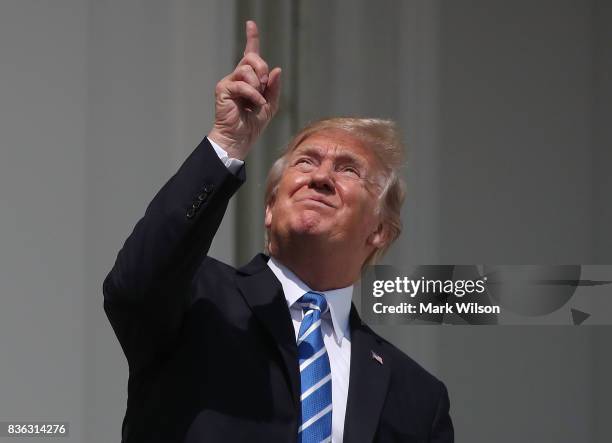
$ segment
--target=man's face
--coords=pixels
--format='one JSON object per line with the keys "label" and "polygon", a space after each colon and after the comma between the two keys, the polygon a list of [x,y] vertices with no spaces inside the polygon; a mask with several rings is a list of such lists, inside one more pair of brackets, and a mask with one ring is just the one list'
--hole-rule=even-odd
{"label": "man's face", "polygon": [[377,214],[378,198],[382,189],[382,177],[379,159],[360,141],[343,130],[326,130],[311,135],[300,143],[289,156],[286,169],[278,185],[275,199],[266,207],[265,224],[270,231],[270,239],[299,237],[323,239],[347,253],[362,255],[364,260],[374,249],[382,246],[384,239],[380,219]]}

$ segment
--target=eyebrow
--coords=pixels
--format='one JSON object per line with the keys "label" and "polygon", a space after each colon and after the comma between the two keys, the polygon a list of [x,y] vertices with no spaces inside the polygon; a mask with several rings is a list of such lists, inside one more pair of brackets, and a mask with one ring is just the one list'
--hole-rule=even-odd
{"label": "eyebrow", "polygon": [[[342,148],[339,152],[334,155],[334,159],[343,162],[349,161],[361,167],[366,167],[367,163],[362,157],[350,151]],[[298,147],[293,151],[294,155],[310,155],[319,158],[323,157],[322,149],[317,146],[313,145],[303,145]]]}

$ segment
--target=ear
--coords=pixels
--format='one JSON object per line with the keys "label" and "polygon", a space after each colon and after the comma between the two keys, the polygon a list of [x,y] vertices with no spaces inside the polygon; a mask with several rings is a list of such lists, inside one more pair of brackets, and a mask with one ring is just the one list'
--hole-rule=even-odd
{"label": "ear", "polygon": [[375,231],[370,234],[367,239],[367,243],[377,249],[384,247],[387,243],[389,238],[389,232],[387,224],[383,222],[379,222]]}
{"label": "ear", "polygon": [[264,225],[267,230],[271,227],[272,219],[272,211],[273,199],[271,199],[269,203],[265,205],[265,210]]}

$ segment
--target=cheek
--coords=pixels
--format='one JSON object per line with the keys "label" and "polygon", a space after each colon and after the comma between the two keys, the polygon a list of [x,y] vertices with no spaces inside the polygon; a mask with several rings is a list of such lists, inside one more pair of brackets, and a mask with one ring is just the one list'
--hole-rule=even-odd
{"label": "cheek", "polygon": [[377,226],[378,222],[377,208],[378,202],[373,196],[363,190],[359,190],[359,192],[349,192],[345,194],[345,203],[347,208],[350,208],[350,215],[360,229],[365,229],[369,230],[372,226]]}
{"label": "cheek", "polygon": [[302,188],[308,185],[308,181],[304,174],[297,173],[287,171],[279,183],[279,195],[284,199],[289,198],[292,196]]}
{"label": "cheek", "polygon": [[363,189],[357,186],[351,186],[344,184],[337,184],[337,191],[343,203],[343,206],[354,213],[365,214],[373,207],[373,201],[370,195]]}
{"label": "cheek", "polygon": [[273,218],[278,222],[285,220],[294,214],[292,203],[292,197],[304,187],[304,183],[308,183],[303,178],[295,174],[286,173],[278,184],[274,206],[272,209]]}

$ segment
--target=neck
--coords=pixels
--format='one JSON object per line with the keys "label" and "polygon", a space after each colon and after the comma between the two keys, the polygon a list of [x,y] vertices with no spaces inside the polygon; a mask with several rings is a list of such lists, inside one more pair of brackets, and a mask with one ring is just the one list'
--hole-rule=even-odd
{"label": "neck", "polygon": [[310,241],[299,245],[270,245],[270,255],[289,269],[299,278],[312,289],[316,291],[326,291],[346,287],[353,284],[359,279],[362,262],[359,258],[359,254],[351,253],[344,253],[336,248],[334,249],[316,244],[317,242]]}

